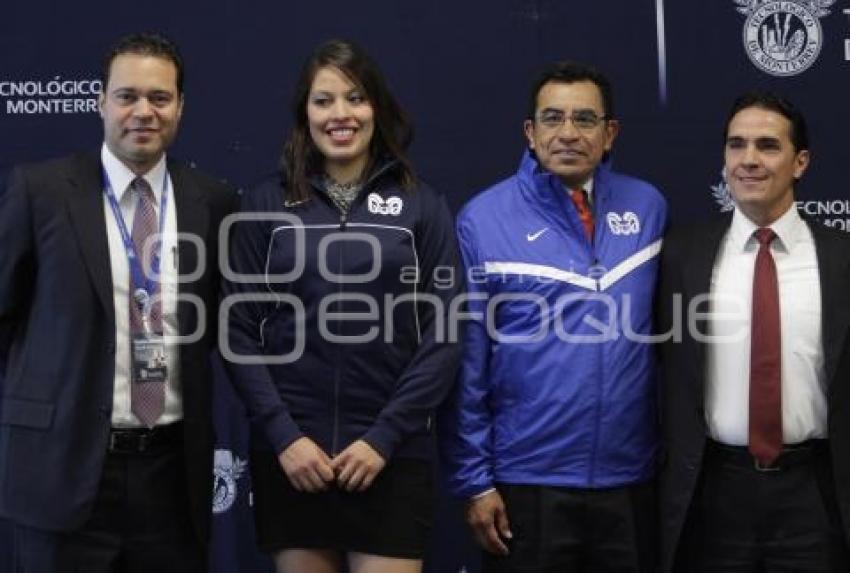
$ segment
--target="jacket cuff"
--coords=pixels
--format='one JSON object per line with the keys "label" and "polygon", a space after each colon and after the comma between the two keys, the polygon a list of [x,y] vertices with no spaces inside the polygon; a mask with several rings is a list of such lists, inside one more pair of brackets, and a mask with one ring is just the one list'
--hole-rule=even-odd
{"label": "jacket cuff", "polygon": [[401,441],[401,433],[385,424],[375,424],[366,433],[362,438],[367,443],[381,455],[385,462],[388,462]]}
{"label": "jacket cuff", "polygon": [[289,445],[304,435],[300,429],[287,412],[280,412],[264,424],[264,428],[267,439],[272,448],[278,455],[284,451]]}

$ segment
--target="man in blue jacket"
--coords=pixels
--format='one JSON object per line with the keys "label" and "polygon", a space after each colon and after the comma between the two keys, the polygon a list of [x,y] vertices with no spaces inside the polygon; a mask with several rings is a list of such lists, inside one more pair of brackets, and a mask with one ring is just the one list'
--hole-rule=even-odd
{"label": "man in blue jacket", "polygon": [[666,213],[666,202],[652,185],[612,171],[607,160],[618,131],[609,81],[596,70],[579,64],[561,61],[545,71],[533,87],[525,129],[529,147],[516,174],[474,197],[460,213],[457,228],[469,284],[468,318],[460,382],[449,406],[444,445],[452,493],[467,500],[467,520],[484,552],[484,572],[645,571],[652,567],[654,516],[653,476],[656,462],[657,440],[653,350],[650,344],[652,301]]}

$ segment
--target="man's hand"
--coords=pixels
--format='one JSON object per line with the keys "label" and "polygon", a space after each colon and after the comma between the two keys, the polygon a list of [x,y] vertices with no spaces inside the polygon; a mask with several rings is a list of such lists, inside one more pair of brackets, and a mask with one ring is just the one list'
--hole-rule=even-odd
{"label": "man's hand", "polygon": [[338,485],[348,491],[364,491],[371,485],[375,478],[386,465],[386,461],[369,444],[362,440],[357,440],[336,456],[330,464],[336,476]]}
{"label": "man's hand", "polygon": [[306,437],[301,437],[288,446],[278,457],[279,462],[290,482],[296,490],[312,493],[327,490],[328,484],[334,479],[334,473],[331,467],[331,460],[312,440]]}
{"label": "man's hand", "polygon": [[466,520],[472,529],[476,540],[482,548],[494,554],[501,555],[507,555],[509,551],[503,539],[508,540],[512,538],[506,509],[503,501],[498,491],[494,490],[482,496],[469,501],[466,508]]}

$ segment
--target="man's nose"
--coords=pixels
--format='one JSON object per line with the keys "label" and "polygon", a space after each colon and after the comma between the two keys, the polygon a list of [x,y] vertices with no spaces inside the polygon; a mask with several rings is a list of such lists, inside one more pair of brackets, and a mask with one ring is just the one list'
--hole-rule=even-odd
{"label": "man's nose", "polygon": [[754,166],[758,165],[760,160],[758,152],[754,145],[747,145],[743,151],[742,160],[742,164],[749,166]]}
{"label": "man's nose", "polygon": [[147,97],[142,96],[137,99],[134,105],[133,110],[133,116],[146,117],[152,115],[152,106]]}
{"label": "man's nose", "polygon": [[562,125],[558,129],[557,134],[559,138],[570,140],[576,139],[580,136],[580,132],[574,123],[570,116],[566,116]]}

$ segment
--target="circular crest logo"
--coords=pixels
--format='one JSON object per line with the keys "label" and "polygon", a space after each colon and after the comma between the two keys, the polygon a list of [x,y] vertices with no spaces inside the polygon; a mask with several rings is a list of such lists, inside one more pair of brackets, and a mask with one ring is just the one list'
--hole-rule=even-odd
{"label": "circular crest logo", "polygon": [[238,492],[237,482],[245,470],[247,462],[235,457],[230,450],[216,450],[215,455],[213,493],[213,514],[219,514],[228,511],[234,503]]}
{"label": "circular crest logo", "polygon": [[823,36],[820,18],[828,14],[827,7],[836,0],[789,0],[783,1],[761,0],[734,0],[739,6],[738,10],[747,15],[743,33],[743,39],[747,54],[756,66],[767,73],[777,76],[792,76],[802,73],[815,62],[822,48]]}

